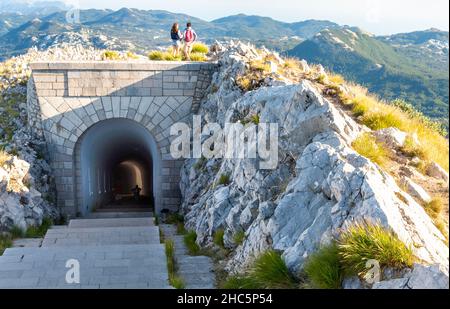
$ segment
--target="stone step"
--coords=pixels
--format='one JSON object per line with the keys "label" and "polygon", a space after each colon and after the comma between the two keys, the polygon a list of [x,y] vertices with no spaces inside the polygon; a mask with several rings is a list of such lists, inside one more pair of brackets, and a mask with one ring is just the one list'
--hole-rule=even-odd
{"label": "stone step", "polygon": [[153,217],[153,212],[141,211],[107,211],[103,212],[94,212],[87,215],[83,218],[90,219],[95,219],[120,218],[136,218],[149,217]]}
{"label": "stone step", "polygon": [[94,227],[98,228],[103,227],[131,227],[150,226],[154,226],[154,217],[143,217],[141,218],[113,218],[91,219],[74,219],[70,220],[68,227],[71,228],[89,228]]}
{"label": "stone step", "polygon": [[[12,248],[6,250],[4,255],[0,259],[0,288],[134,288],[169,288],[164,246],[160,244],[153,245],[124,245],[89,247],[85,246],[80,247]],[[80,266],[80,284],[69,284],[65,281],[67,270],[66,265],[67,259],[76,259]]]}
{"label": "stone step", "polygon": [[61,246],[80,246],[84,245],[89,246],[95,246],[114,245],[121,244],[125,245],[130,244],[160,244],[159,230],[157,226],[150,226],[148,227],[113,227],[91,228],[78,228],[56,229],[50,229],[48,230],[42,243],[42,247]]}

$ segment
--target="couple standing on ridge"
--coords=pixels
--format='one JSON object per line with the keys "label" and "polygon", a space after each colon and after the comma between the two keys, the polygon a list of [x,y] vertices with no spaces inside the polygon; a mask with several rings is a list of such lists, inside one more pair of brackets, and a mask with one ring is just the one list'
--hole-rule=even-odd
{"label": "couple standing on ridge", "polygon": [[173,49],[172,53],[175,58],[179,55],[182,43],[184,40],[184,53],[186,60],[190,61],[190,54],[192,50],[192,46],[197,39],[197,33],[192,29],[192,25],[189,21],[186,28],[183,33],[179,29],[178,23],[174,23],[171,30],[171,38],[173,42]]}

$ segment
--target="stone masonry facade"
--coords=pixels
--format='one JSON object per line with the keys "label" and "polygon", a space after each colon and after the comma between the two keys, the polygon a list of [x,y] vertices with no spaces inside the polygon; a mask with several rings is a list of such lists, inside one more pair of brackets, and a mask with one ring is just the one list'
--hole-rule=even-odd
{"label": "stone masonry facade", "polygon": [[44,136],[47,142],[57,190],[57,203],[59,208],[71,218],[77,215],[77,203],[81,198],[79,142],[84,133],[93,125],[107,119],[124,118],[137,122],[148,130],[156,142],[160,156],[151,160],[160,160],[160,179],[153,179],[161,183],[160,192],[154,192],[160,205],[154,205],[157,211],[167,208],[173,210],[178,208],[181,197],[179,187],[181,161],[173,159],[169,152],[171,139],[170,134],[171,125],[180,121],[190,123],[193,115],[198,111],[199,105],[209,86],[212,75],[216,69],[216,64],[208,63],[152,62],[96,62],[32,63],[31,67],[33,72],[28,87],[28,112],[29,124],[36,133]]}

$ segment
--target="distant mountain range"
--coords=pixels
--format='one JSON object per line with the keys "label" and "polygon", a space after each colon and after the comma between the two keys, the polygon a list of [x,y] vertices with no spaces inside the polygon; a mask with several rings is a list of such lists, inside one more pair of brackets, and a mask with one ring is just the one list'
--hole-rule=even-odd
{"label": "distant mountain range", "polygon": [[385,99],[391,99],[401,98],[411,103],[429,116],[442,119],[448,121],[449,73],[448,69],[449,41],[449,33],[433,29],[424,31],[381,37],[376,37],[357,28],[342,27],[331,29],[326,29],[318,33],[314,37],[303,42],[287,53],[290,55],[306,59],[310,62],[319,63],[331,70],[342,74],[347,78],[362,84]]}
{"label": "distant mountain range", "polygon": [[116,11],[90,9],[80,11],[80,23],[74,24],[67,23],[66,14],[67,6],[60,2],[3,0],[0,4],[0,60],[25,52],[32,47],[43,49],[62,43],[78,43],[91,47],[124,50],[132,50],[139,53],[145,53],[151,49],[167,47],[170,43],[169,30],[174,21],[178,21],[182,26],[186,21],[191,21],[201,40],[207,43],[233,39],[251,42],[259,46],[263,45],[287,55],[303,58],[314,63],[320,63],[328,69],[341,73],[348,79],[365,85],[372,91],[387,99],[403,98],[417,107],[429,116],[441,119],[448,125],[449,71],[449,33],[434,29],[387,36],[376,36],[354,27],[342,26],[329,21],[310,20],[293,23],[285,23],[266,17],[239,14],[218,19],[209,22],[192,16],[156,10],[141,10],[124,8]]}

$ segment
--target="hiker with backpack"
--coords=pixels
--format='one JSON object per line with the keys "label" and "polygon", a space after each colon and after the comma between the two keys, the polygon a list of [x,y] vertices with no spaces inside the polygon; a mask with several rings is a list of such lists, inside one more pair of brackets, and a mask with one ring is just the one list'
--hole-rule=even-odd
{"label": "hiker with backpack", "polygon": [[183,38],[183,35],[179,29],[179,27],[178,23],[174,23],[171,30],[171,37],[173,44],[172,53],[173,57],[178,57],[180,50]]}
{"label": "hiker with backpack", "polygon": [[183,37],[185,43],[184,48],[184,52],[186,60],[190,61],[190,54],[192,50],[192,47],[194,43],[197,39],[197,35],[195,31],[192,28],[192,26],[190,22],[189,23],[188,21],[187,26],[184,32]]}

